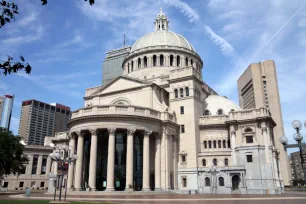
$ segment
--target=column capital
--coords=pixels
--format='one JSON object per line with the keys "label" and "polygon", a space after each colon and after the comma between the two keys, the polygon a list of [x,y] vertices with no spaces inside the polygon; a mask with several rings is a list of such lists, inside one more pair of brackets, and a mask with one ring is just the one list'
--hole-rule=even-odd
{"label": "column capital", "polygon": [[116,128],[109,128],[107,129],[109,134],[111,135],[112,134],[113,136],[114,132],[115,134]]}
{"label": "column capital", "polygon": [[71,140],[75,140],[76,134],[75,132],[70,132],[69,131],[68,136]]}
{"label": "column capital", "polygon": [[89,132],[92,134],[90,135],[95,135],[99,134],[99,129],[89,129]]}
{"label": "column capital", "polygon": [[267,132],[267,127],[262,127],[261,129],[263,134],[264,131],[265,132]]}
{"label": "column capital", "polygon": [[127,131],[128,136],[129,135],[133,135],[135,133],[136,129],[132,128],[128,128]]}
{"label": "column capital", "polygon": [[230,132],[231,133],[229,134],[234,136],[236,132],[235,130],[231,130]]}
{"label": "column capital", "polygon": [[144,135],[146,136],[150,136],[151,135],[153,131],[146,129],[145,128]]}
{"label": "column capital", "polygon": [[79,137],[80,136],[84,136],[85,135],[85,131],[83,130],[79,130],[81,131],[75,131],[74,133]]}

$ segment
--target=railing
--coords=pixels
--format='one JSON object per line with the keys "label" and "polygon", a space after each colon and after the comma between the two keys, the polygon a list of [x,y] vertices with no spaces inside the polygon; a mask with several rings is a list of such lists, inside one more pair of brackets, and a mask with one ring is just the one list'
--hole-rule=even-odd
{"label": "railing", "polygon": [[258,109],[251,109],[239,111],[230,112],[229,115],[215,115],[201,116],[199,119],[199,124],[202,125],[206,125],[223,124],[227,121],[234,120],[242,120],[251,119],[259,117],[271,117],[271,113],[266,109],[264,108],[260,108]]}
{"label": "railing", "polygon": [[161,120],[168,120],[174,122],[176,122],[176,118],[174,115],[167,112],[161,112],[148,108],[135,106],[127,105],[105,105],[101,106],[92,106],[79,109],[73,112],[72,111],[72,115],[71,119],[73,119],[86,116],[101,115],[129,115],[140,116],[158,119]]}

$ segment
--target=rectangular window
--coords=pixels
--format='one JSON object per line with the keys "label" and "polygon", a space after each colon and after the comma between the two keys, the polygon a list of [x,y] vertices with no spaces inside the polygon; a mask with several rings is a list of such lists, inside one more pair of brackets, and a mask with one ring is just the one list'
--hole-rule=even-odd
{"label": "rectangular window", "polygon": [[42,175],[46,174],[46,168],[47,160],[48,156],[43,156],[41,169],[41,173]]}
{"label": "rectangular window", "polygon": [[184,106],[180,106],[180,113],[183,114],[184,114]]}
{"label": "rectangular window", "polygon": [[3,188],[7,188],[8,186],[8,182],[4,182]]}
{"label": "rectangular window", "polygon": [[186,156],[184,155],[182,155],[182,162],[186,162]]}
{"label": "rectangular window", "polygon": [[40,187],[44,187],[45,182],[41,182]]}
{"label": "rectangular window", "polygon": [[34,188],[35,188],[36,185],[34,184],[36,184],[35,181],[32,181],[31,183],[31,187]]}
{"label": "rectangular window", "polygon": [[183,125],[181,125],[181,133],[185,133],[185,126]]}
{"label": "rectangular window", "polygon": [[246,136],[246,143],[253,143],[253,136]]}
{"label": "rectangular window", "polygon": [[187,178],[182,178],[182,187],[187,187]]}
{"label": "rectangular window", "polygon": [[252,155],[246,155],[247,161],[248,163],[252,163],[253,162]]}
{"label": "rectangular window", "polygon": [[19,185],[20,188],[23,188],[24,184],[24,182],[20,182]]}
{"label": "rectangular window", "polygon": [[32,170],[32,174],[36,174],[37,170],[38,158],[40,156],[37,155],[33,155],[33,159]]}

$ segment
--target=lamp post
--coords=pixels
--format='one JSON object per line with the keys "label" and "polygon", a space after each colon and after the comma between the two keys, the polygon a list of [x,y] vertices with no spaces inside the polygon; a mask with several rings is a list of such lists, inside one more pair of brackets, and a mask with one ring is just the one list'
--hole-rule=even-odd
{"label": "lamp post", "polygon": [[[70,152],[70,148],[66,145],[63,145],[56,149],[55,152],[50,154],[49,157],[59,165],[61,165],[57,168],[61,170],[59,174],[58,175],[60,183],[60,188],[59,201],[61,201],[62,188],[62,184],[64,175],[65,175],[64,170],[68,171],[68,170],[64,169],[65,165],[65,163],[67,163],[69,164],[77,159],[77,155]],[[67,185],[68,177],[68,173],[67,175],[67,180],[65,184],[65,201],[66,199]],[[54,196],[54,200],[55,202],[56,192],[56,184],[55,186]]]}
{"label": "lamp post", "polygon": [[[300,121],[296,120],[295,119],[292,123],[292,127],[295,129],[296,133],[294,133],[293,137],[297,142],[297,144],[288,144],[288,140],[287,137],[283,136],[280,138],[280,142],[283,144],[285,149],[290,148],[299,148],[299,150],[301,162],[302,169],[304,177],[304,183],[306,183],[306,168],[304,164],[303,149],[304,148],[306,148],[306,145],[304,144],[302,144],[303,135],[302,134],[300,131],[302,128],[302,124]],[[306,122],[305,120],[304,125],[306,128]]]}

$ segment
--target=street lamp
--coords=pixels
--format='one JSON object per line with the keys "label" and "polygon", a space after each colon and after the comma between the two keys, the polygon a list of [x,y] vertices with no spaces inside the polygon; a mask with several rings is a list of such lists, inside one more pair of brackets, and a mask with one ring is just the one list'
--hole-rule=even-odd
{"label": "street lamp", "polygon": [[[306,148],[306,145],[304,144],[302,144],[303,136],[301,132],[300,131],[302,128],[302,124],[300,121],[296,120],[295,119],[292,123],[292,127],[297,131],[293,135],[294,140],[297,141],[297,144],[288,144],[288,139],[284,136],[280,137],[280,141],[284,146],[285,149],[290,148],[299,148],[301,163],[304,176],[304,183],[306,183],[306,168],[304,164],[303,149],[304,148]],[[306,122],[305,120],[304,125],[306,128]]]}
{"label": "street lamp", "polygon": [[[62,184],[64,175],[63,172],[64,168],[64,164],[66,163],[70,164],[77,159],[77,155],[71,152],[70,148],[66,145],[62,145],[57,149],[53,153],[49,154],[49,157],[58,164],[60,165],[60,168],[57,168],[63,170],[58,175],[60,179],[60,188],[59,201],[61,201],[62,188]],[[68,175],[67,173],[67,180],[65,186],[65,199],[63,200],[66,200],[67,189]],[[55,186],[54,196],[54,200],[55,202],[56,192],[56,184]],[[68,172],[69,167],[69,165],[67,170]]]}

